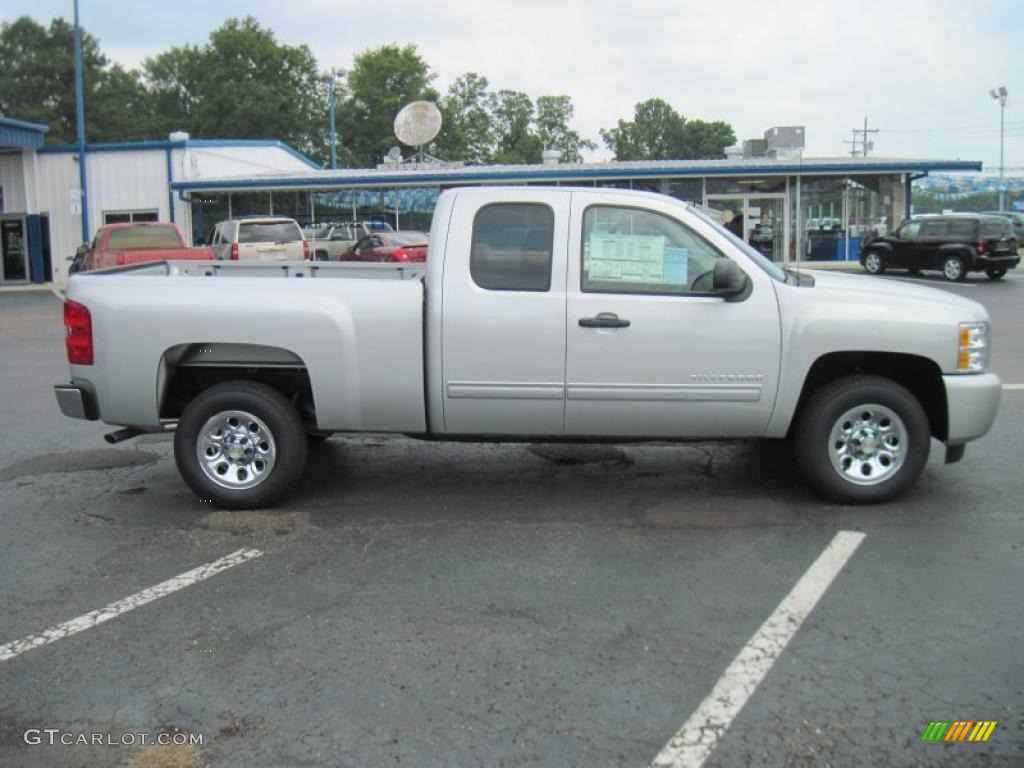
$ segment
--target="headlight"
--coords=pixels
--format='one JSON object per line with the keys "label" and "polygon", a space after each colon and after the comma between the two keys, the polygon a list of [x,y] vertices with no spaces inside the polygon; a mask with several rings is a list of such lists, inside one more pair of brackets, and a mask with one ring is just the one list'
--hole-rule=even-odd
{"label": "headlight", "polygon": [[959,342],[957,364],[958,372],[969,373],[982,372],[987,369],[989,360],[989,322],[968,322],[959,324]]}

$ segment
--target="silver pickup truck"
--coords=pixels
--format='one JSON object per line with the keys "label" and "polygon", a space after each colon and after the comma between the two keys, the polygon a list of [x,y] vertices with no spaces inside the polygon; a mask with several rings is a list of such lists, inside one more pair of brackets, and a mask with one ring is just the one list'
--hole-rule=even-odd
{"label": "silver pickup truck", "polygon": [[127,427],[106,437],[113,442],[147,431],[175,429],[175,457],[183,478],[199,496],[229,509],[272,505],[301,478],[309,440],[336,432],[384,432],[438,439],[541,440],[748,438],[790,439],[797,464],[810,483],[828,498],[846,503],[884,502],[911,487],[926,465],[932,436],[946,444],[946,461],[961,459],[966,442],[984,435],[993,423],[1001,396],[1001,380],[989,371],[990,323],[983,306],[939,290],[839,273],[793,273],[779,268],[692,206],[657,194],[590,188],[495,187],[448,190],[441,195],[434,213],[427,266],[288,263],[166,262],[75,275],[69,282],[65,312],[70,381],[55,388],[64,414]]}

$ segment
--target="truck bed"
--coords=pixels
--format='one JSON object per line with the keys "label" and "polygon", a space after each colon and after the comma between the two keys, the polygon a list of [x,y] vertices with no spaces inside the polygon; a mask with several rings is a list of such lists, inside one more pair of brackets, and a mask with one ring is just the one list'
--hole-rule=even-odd
{"label": "truck bed", "polygon": [[316,411],[316,428],[327,431],[423,432],[425,425],[423,337],[424,266],[293,262],[170,261],[124,266],[74,275],[68,283],[67,298],[89,308],[95,342],[95,366],[72,366],[73,379],[88,381],[97,394],[100,419],[112,424],[146,427],[160,425],[164,395],[179,363],[234,367],[247,360],[245,367],[279,366],[282,359],[308,376]]}

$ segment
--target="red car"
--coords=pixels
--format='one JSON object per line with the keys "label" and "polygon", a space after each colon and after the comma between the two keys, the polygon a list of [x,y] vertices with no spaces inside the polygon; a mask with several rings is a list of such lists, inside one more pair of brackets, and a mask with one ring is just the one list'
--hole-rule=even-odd
{"label": "red car", "polygon": [[428,237],[426,233],[415,231],[378,231],[362,237],[353,247],[341,254],[340,260],[345,261],[372,262],[425,262],[427,255]]}
{"label": "red car", "polygon": [[151,261],[174,260],[210,260],[215,256],[210,248],[188,248],[180,231],[175,224],[158,222],[111,223],[99,229],[91,244],[80,247],[73,260],[70,272],[86,271]]}

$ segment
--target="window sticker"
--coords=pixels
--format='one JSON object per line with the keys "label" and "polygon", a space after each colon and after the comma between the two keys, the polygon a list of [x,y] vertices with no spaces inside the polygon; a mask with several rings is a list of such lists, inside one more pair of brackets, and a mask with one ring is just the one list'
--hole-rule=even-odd
{"label": "window sticker", "polygon": [[664,250],[663,265],[663,284],[688,286],[688,273],[689,251],[686,247],[666,246]]}
{"label": "window sticker", "polygon": [[645,236],[599,233],[593,233],[588,237],[588,274],[590,280],[599,280],[644,283],[661,283],[663,279],[665,240],[664,236]]}

